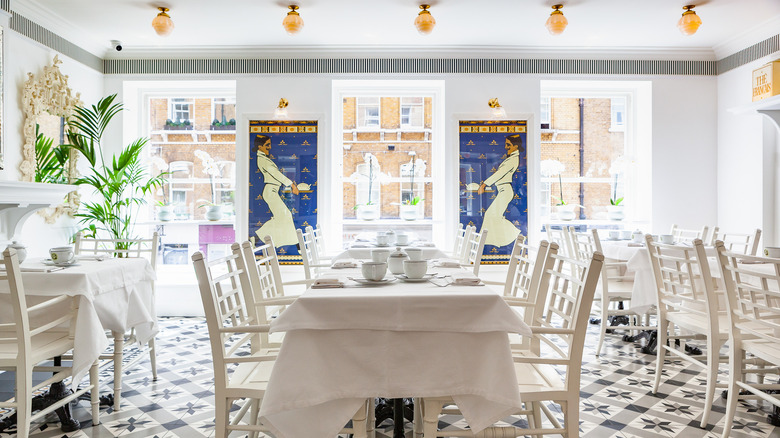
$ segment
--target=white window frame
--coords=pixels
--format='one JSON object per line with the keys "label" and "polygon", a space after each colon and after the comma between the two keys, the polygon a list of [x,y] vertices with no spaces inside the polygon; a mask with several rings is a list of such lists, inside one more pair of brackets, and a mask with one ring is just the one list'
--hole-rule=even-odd
{"label": "white window frame", "polygon": [[610,131],[616,132],[621,131],[619,132],[625,131],[627,103],[627,99],[622,97],[614,97],[610,99],[611,103],[611,124]]}
{"label": "white window frame", "polygon": [[547,127],[541,129],[552,129],[551,120],[551,97],[541,97],[540,102],[540,126],[547,124]]}
{"label": "white window frame", "polygon": [[[453,215],[445,216],[446,211],[457,210],[458,201],[448,199],[444,188],[449,185],[445,177],[445,166],[454,165],[452,154],[445,154],[445,82],[441,80],[336,80],[332,81],[331,140],[332,147],[323,149],[318,162],[321,169],[330,169],[330,175],[343,175],[343,149],[345,145],[343,137],[343,99],[350,97],[397,96],[416,97],[432,97],[432,119],[431,140],[432,156],[445,157],[428,164],[432,181],[442,181],[432,185],[433,202],[432,207],[433,241],[440,247],[445,247],[445,237],[455,233],[457,218]],[[333,251],[341,247],[343,237],[341,232],[344,223],[343,212],[343,181],[343,177],[322,179],[319,181],[318,220],[327,221],[333,225],[325,228],[326,241]]]}
{"label": "white window frame", "polygon": [[236,97],[218,96],[211,99],[211,113],[210,122],[216,119],[216,111],[217,99],[225,99],[225,102],[221,102],[219,103],[227,105],[232,104],[235,108],[236,102]]}
{"label": "white window frame", "polygon": [[[178,120],[182,121],[189,120],[191,123],[194,119],[194,113],[195,109],[194,98],[175,97],[171,97],[169,100],[169,104],[168,117],[166,117],[174,122]],[[188,108],[187,112],[189,117],[185,119],[180,117],[178,119],[176,116],[177,111],[183,111],[175,109],[177,105],[185,103],[192,108],[191,112]],[[174,102],[177,100],[183,100],[187,102]]]}
{"label": "white window frame", "polygon": [[[362,130],[381,129],[381,97],[377,96],[360,96],[356,98],[356,116],[355,120],[357,129]],[[361,119],[361,111],[365,111],[372,107],[376,107],[377,115],[369,117],[367,114],[363,118],[364,125],[360,125]],[[361,98],[363,99],[374,98],[378,99],[376,103],[361,103]],[[376,124],[368,123],[369,121],[376,122]]]}
{"label": "white window frame", "polygon": [[[425,115],[424,111],[425,105],[425,96],[410,96],[408,97],[399,97],[399,124],[402,129],[419,129],[424,128],[425,122]],[[412,119],[412,109],[415,107],[419,107],[421,112],[420,124],[410,123]],[[423,99],[421,103],[405,103],[403,99],[415,98]],[[409,108],[409,113],[407,116],[410,122],[404,123],[404,110]]]}
{"label": "white window frame", "polygon": [[[568,98],[626,98],[624,158],[628,164],[628,169],[621,175],[625,202],[626,220],[619,222],[611,221],[610,224],[621,225],[626,229],[652,229],[652,203],[645,200],[652,199],[652,81],[589,81],[543,80],[540,85],[541,97]],[[541,183],[542,178],[538,171],[538,154],[533,175],[528,176]],[[541,218],[538,205],[533,210],[536,218],[535,223],[539,224],[549,218]],[[529,233],[534,234],[536,239],[543,237],[540,232],[541,226],[535,227],[532,232],[529,225]],[[563,183],[590,179],[589,178],[563,178]],[[541,196],[541,184],[537,184],[537,195]],[[598,221],[584,221],[588,223]],[[546,201],[540,198],[539,202]]]}

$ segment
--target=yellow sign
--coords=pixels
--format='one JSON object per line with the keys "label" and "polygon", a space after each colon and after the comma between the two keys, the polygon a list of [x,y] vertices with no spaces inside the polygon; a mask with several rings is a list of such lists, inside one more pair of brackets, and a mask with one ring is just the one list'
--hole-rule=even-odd
{"label": "yellow sign", "polygon": [[757,101],[780,94],[780,60],[778,60],[765,65],[760,68],[753,71],[752,82],[752,101]]}

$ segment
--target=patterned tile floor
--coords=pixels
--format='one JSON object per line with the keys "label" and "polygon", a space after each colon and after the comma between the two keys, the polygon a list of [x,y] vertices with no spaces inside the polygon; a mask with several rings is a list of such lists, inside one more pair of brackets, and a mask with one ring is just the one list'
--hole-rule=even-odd
{"label": "patterned tile floor", "polygon": [[[711,426],[706,430],[698,428],[698,421],[703,409],[704,384],[702,374],[691,370],[678,360],[670,362],[664,371],[667,376],[657,397],[650,393],[654,371],[654,356],[643,355],[636,344],[622,342],[617,334],[609,336],[605,354],[597,359],[593,353],[597,337],[595,327],[591,325],[586,342],[581,391],[581,436],[589,438],[676,437],[683,438],[720,437],[725,400],[717,397],[710,419]],[[214,403],[211,361],[205,323],[201,318],[167,318],[161,320],[161,334],[158,338],[158,356],[159,378],[156,383],[151,380],[148,359],[126,373],[123,383],[123,409],[118,413],[107,407],[101,410],[101,425],[92,428],[86,401],[80,404],[75,413],[84,426],[81,431],[65,434],[58,427],[55,417],[31,436],[38,438],[104,438],[108,437],[147,438],[192,438],[213,436]],[[739,438],[780,437],[780,429],[766,424],[766,415],[771,410],[768,404],[743,403],[739,408],[732,437]],[[454,429],[464,427],[464,421],[459,416],[442,416],[439,427]],[[101,380],[106,390],[112,386],[112,370],[108,362],[101,370]],[[380,428],[380,437],[389,437],[393,426],[388,420]],[[505,419],[508,424],[526,426],[525,420],[518,416]],[[0,438],[11,438],[14,434],[0,434]],[[721,377],[725,378],[725,366],[721,366]],[[7,392],[10,388],[0,388],[0,392]]]}

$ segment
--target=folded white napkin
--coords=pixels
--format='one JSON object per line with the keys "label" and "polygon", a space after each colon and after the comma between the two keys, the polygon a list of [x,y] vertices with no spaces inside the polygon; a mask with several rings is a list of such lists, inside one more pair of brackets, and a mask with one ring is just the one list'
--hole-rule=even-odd
{"label": "folded white napkin", "polygon": [[369,248],[373,246],[368,244],[362,243],[355,243],[351,245],[351,248]]}
{"label": "folded white napkin", "polygon": [[434,247],[435,245],[435,244],[431,242],[417,241],[414,246],[421,247]]}
{"label": "folded white napkin", "polygon": [[338,269],[355,268],[357,267],[357,263],[353,260],[341,260],[333,263],[331,267],[333,269]]}
{"label": "folded white napkin", "polygon": [[482,283],[480,278],[469,275],[461,274],[457,274],[452,276],[453,281],[452,283],[456,285],[473,286],[481,285]]}
{"label": "folded white napkin", "polygon": [[461,265],[458,261],[454,260],[443,259],[434,261],[434,267],[453,268],[457,268],[461,267]]}
{"label": "folded white napkin", "polygon": [[344,283],[337,278],[319,278],[321,279],[316,279],[311,288],[339,288],[344,286]]}

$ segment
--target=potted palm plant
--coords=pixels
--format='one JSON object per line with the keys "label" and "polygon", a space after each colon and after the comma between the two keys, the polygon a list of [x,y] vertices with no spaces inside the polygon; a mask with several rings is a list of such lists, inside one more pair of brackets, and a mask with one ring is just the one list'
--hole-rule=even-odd
{"label": "potted palm plant", "polygon": [[[102,141],[104,132],[111,121],[123,108],[121,103],[113,103],[117,95],[109,95],[90,107],[76,107],[74,115],[68,122],[68,134],[69,146],[85,157],[90,166],[88,172],[77,180],[74,184],[92,186],[96,196],[90,200],[81,203],[81,208],[76,215],[85,226],[84,230],[93,238],[102,233],[112,239],[135,239],[134,226],[140,207],[146,203],[146,198],[165,183],[164,173],[149,176],[141,162],[141,154],[149,139],[139,138],[128,145],[107,164],[103,153],[104,147]],[[129,244],[125,242],[118,242],[115,249],[128,249]]]}

